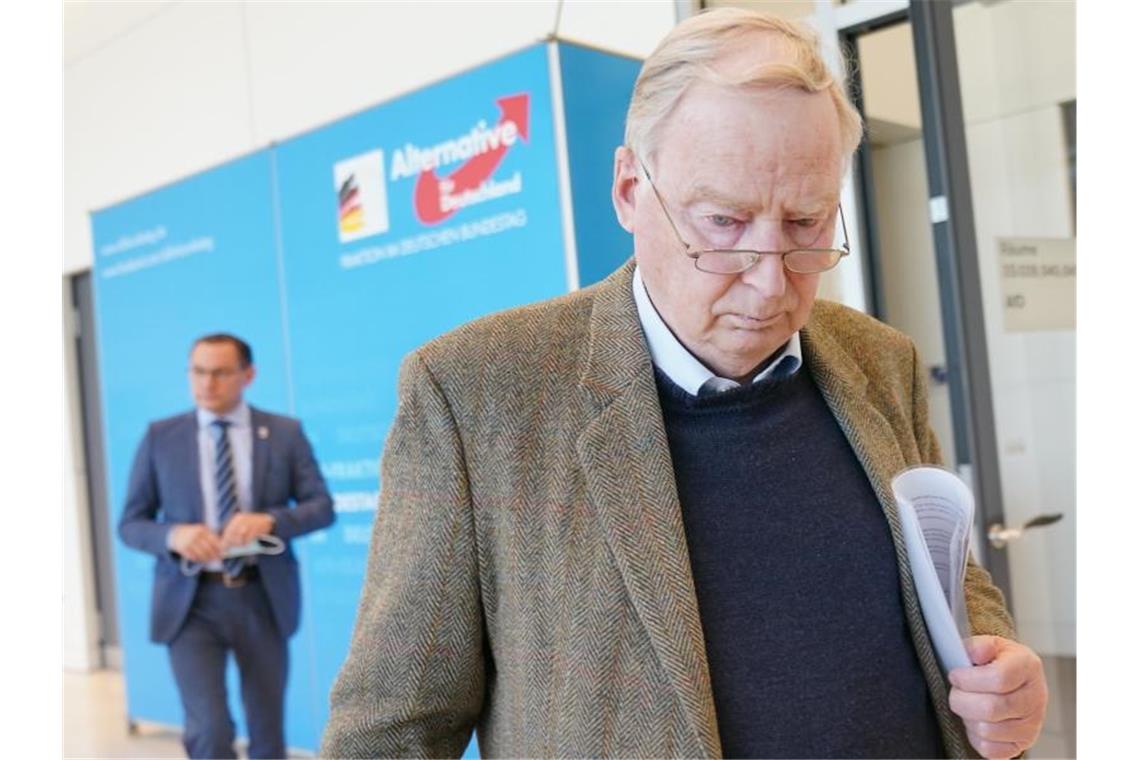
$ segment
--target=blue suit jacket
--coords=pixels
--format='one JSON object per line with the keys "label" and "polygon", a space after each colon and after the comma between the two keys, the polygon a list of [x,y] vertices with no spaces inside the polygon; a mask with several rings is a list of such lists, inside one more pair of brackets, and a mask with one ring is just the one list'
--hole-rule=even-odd
{"label": "blue suit jacket", "polygon": [[[204,522],[199,467],[198,422],[194,411],[151,423],[138,449],[131,472],[124,509],[118,526],[121,539],[129,546],[156,555],[151,614],[151,640],[162,643],[173,640],[191,607],[198,580],[180,572],[180,556],[167,550],[166,535],[172,524]],[[271,514],[275,519],[274,534],[286,542],[286,550],[278,556],[259,555],[258,566],[278,628],[286,636],[292,635],[299,625],[300,595],[297,561],[289,542],[293,538],[329,525],[335,520],[332,501],[309,444],[297,420],[251,408],[253,447],[252,489],[254,510]]]}

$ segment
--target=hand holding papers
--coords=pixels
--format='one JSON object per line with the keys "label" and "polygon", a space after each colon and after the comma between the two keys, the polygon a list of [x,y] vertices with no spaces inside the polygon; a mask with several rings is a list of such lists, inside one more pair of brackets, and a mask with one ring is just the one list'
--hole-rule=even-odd
{"label": "hand holding papers", "polygon": [[970,634],[965,604],[964,583],[969,542],[973,524],[974,502],[971,491],[955,474],[942,468],[923,466],[905,470],[893,479],[892,484],[917,595],[937,657],[944,672],[959,667],[967,667],[972,664],[961,641]]}
{"label": "hand holding papers", "polygon": [[974,500],[969,488],[951,471],[927,466],[907,469],[891,481],[916,590],[937,658],[944,672],[954,671],[949,696],[951,708],[962,720],[972,747],[985,757],[1012,757],[1032,746],[1042,728],[1047,700],[1047,690],[1040,658],[1019,642],[997,636],[970,637],[972,661],[962,641],[970,636],[965,605],[964,583],[969,544],[973,526]]}

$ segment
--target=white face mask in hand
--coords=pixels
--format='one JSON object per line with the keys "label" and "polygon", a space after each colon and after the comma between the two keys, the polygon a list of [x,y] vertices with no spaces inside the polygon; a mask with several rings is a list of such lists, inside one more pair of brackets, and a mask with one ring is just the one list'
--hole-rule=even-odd
{"label": "white face mask in hand", "polygon": [[[223,555],[224,559],[262,554],[267,555],[274,555],[281,554],[285,548],[285,542],[280,538],[273,535],[263,535],[245,545],[228,548]],[[181,570],[184,575],[189,576],[196,575],[202,568],[201,564],[182,558],[181,563]]]}

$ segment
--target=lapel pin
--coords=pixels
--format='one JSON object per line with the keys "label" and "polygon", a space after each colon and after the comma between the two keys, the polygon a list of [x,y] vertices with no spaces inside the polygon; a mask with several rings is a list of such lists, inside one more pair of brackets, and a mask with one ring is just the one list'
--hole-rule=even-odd
{"label": "lapel pin", "polygon": [[267,426],[259,426],[257,432],[259,439],[265,440],[269,438],[269,430]]}

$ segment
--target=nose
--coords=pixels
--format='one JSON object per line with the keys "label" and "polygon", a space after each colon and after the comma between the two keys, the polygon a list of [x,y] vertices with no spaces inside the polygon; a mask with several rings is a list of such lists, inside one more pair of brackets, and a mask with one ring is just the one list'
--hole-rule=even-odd
{"label": "nose", "polygon": [[[755,289],[765,297],[779,298],[784,295],[787,285],[787,272],[784,266],[782,256],[777,253],[766,253],[751,267],[740,275],[741,280]],[[785,240],[778,222],[759,225],[754,236],[747,243],[749,249],[761,251],[781,251],[789,248],[789,242]]]}

